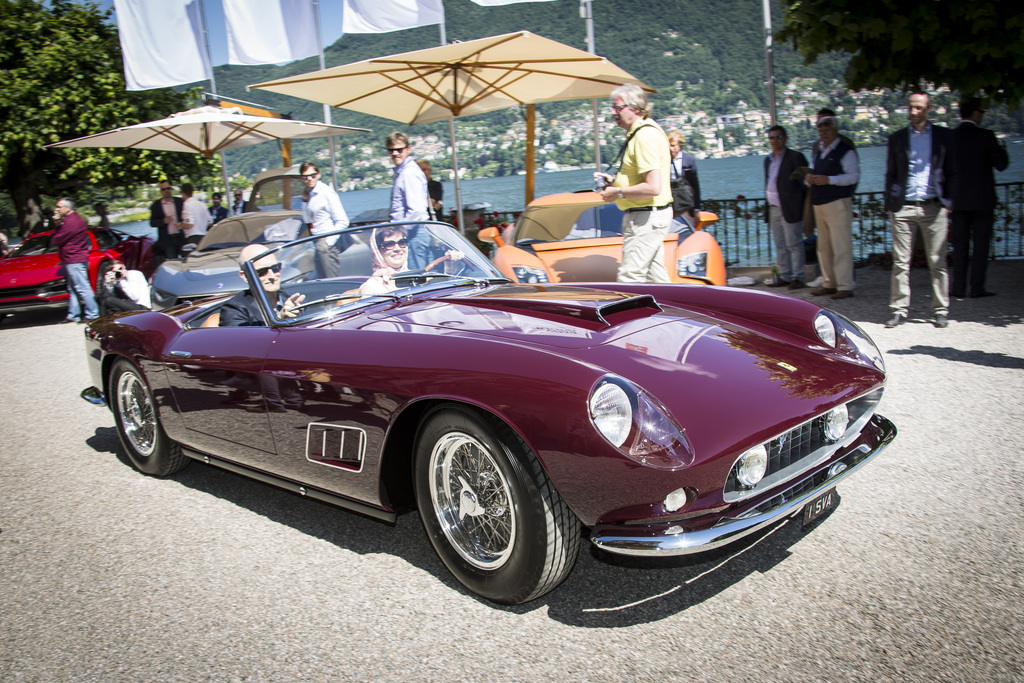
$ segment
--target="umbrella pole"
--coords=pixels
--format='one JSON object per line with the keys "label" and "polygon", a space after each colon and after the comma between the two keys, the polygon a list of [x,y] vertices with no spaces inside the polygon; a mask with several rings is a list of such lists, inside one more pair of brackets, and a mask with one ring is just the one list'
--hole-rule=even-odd
{"label": "umbrella pole", "polygon": [[457,156],[455,128],[454,123],[454,118],[449,118],[449,130],[452,148],[452,163],[454,175],[454,181],[458,221],[459,228],[462,234],[466,236],[466,227],[464,221],[459,175],[459,166]]}
{"label": "umbrella pole", "polygon": [[525,166],[526,175],[525,178],[525,198],[524,207],[529,205],[534,198],[535,188],[535,106],[533,103],[526,105],[526,133]]}

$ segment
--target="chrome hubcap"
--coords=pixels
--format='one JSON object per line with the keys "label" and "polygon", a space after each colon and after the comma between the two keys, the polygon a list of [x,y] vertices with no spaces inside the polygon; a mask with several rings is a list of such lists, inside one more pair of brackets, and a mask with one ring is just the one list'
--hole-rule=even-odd
{"label": "chrome hubcap", "polygon": [[146,389],[140,378],[132,372],[126,372],[119,377],[116,393],[122,430],[135,451],[142,456],[150,456],[155,448],[156,423],[155,412]]}
{"label": "chrome hubcap", "polygon": [[464,559],[480,569],[492,570],[501,567],[508,559],[514,547],[516,527],[509,486],[497,464],[486,447],[474,438],[464,433],[453,433],[447,435],[436,443],[430,457],[431,495],[434,512],[448,541]]}

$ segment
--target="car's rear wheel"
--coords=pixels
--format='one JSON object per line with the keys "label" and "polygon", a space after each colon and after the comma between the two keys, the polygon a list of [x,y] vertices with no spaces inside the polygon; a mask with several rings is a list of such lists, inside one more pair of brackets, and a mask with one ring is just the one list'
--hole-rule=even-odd
{"label": "car's rear wheel", "polygon": [[179,445],[167,437],[162,428],[151,392],[144,378],[136,367],[126,360],[122,359],[116,362],[112,368],[109,385],[110,401],[120,439],[133,465],[143,473],[158,476],[166,476],[179,471],[189,464],[189,458],[182,453]]}
{"label": "car's rear wheel", "polygon": [[475,593],[500,603],[517,604],[539,597],[555,588],[570,572],[577,558],[580,540],[580,524],[550,482],[533,452],[514,431],[498,419],[461,406],[449,405],[430,412],[421,426],[416,445],[416,500],[427,534],[442,560],[459,581]]}

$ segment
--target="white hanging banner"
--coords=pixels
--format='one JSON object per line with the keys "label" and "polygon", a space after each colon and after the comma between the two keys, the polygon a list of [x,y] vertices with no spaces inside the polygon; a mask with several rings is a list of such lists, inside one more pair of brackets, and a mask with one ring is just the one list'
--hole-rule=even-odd
{"label": "white hanging banner", "polygon": [[224,17],[227,33],[228,63],[241,65],[262,64],[273,64],[294,61],[319,54],[314,3],[310,0],[223,0]]}
{"label": "white hanging banner", "polygon": [[156,3],[149,0],[114,0],[114,4],[124,65],[126,89],[131,91],[173,86],[211,79],[212,73],[202,36],[202,20],[198,0],[162,0]]}
{"label": "white hanging banner", "polygon": [[538,2],[553,1],[551,0],[470,0],[473,2],[482,6],[496,6],[528,2]]}
{"label": "white hanging banner", "polygon": [[444,19],[444,12],[442,0],[343,0],[343,10],[342,29],[343,33],[381,33],[443,23]]}

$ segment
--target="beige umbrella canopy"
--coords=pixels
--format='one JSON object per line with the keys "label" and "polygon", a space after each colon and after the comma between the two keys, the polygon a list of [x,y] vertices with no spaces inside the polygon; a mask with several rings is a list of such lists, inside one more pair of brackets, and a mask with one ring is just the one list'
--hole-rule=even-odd
{"label": "beige umbrella canopy", "polygon": [[[526,104],[605,97],[618,85],[634,83],[650,92],[654,90],[604,58],[528,32],[517,32],[372,59],[252,85],[247,88],[267,90],[412,124],[449,120],[453,151],[453,165],[457,168],[453,118]],[[462,212],[457,171],[455,180],[458,208]],[[528,139],[532,139],[532,131],[528,125]],[[528,164],[527,172],[532,174],[532,164]]]}
{"label": "beige umbrella canopy", "polygon": [[194,152],[209,157],[215,153],[270,141],[338,136],[358,132],[371,132],[367,129],[243,114],[239,109],[205,106],[174,114],[165,119],[137,124],[74,139],[45,145],[49,148],[83,147],[135,148],[179,152]]}
{"label": "beige umbrella canopy", "polygon": [[606,59],[528,32],[518,32],[362,61],[253,85],[248,89],[264,89],[412,124],[432,122],[525,104],[604,97],[620,84],[635,83],[649,92],[655,91]]}

